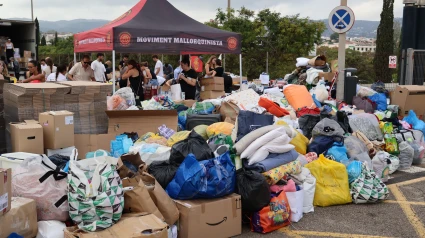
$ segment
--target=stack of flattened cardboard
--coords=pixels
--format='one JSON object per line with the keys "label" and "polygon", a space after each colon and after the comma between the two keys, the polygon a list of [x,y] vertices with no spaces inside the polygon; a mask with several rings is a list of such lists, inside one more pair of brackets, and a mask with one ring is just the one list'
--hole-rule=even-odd
{"label": "stack of flattened cardboard", "polygon": [[64,82],[59,83],[71,87],[70,93],[65,96],[65,110],[69,111],[74,113],[75,125],[75,134],[103,134],[107,133],[108,123],[108,118],[105,112],[107,109],[107,105],[106,101],[108,93],[112,93],[112,85],[108,84],[103,84],[95,82],[69,81]]}
{"label": "stack of flattened cardboard", "polygon": [[224,78],[222,77],[214,77],[210,78],[204,78],[200,80],[201,87],[201,91],[200,96],[202,100],[211,99],[215,99],[225,95]]}
{"label": "stack of flattened cardboard", "polygon": [[6,129],[6,125],[4,115],[4,101],[3,92],[4,84],[6,83],[5,80],[0,80],[0,154],[5,153],[7,152],[6,143],[6,139],[5,135]]}

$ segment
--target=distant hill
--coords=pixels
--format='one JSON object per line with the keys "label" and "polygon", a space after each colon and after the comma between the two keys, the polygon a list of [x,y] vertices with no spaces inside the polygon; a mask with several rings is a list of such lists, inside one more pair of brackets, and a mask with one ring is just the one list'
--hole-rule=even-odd
{"label": "distant hill", "polygon": [[[70,33],[76,33],[85,31],[102,26],[109,22],[108,20],[92,19],[77,19],[73,20],[50,21],[39,20],[40,28],[41,32],[55,31],[59,32]],[[30,19],[16,18],[13,20],[28,20]]]}
{"label": "distant hill", "polygon": [[[376,38],[377,33],[377,29],[379,25],[380,21],[375,21],[357,20],[354,25],[352,29],[347,33],[347,36],[352,37],[359,37]],[[327,18],[326,20],[320,20],[326,25],[328,29],[323,33],[323,36],[328,37],[333,33],[329,28],[328,22]],[[401,24],[402,18],[396,18],[395,21],[399,21]]]}
{"label": "distant hill", "polygon": [[[73,20],[49,21],[39,20],[41,31],[44,32],[52,31],[63,32],[67,32],[76,33],[88,30],[102,26],[109,22],[108,20],[90,19],[77,19]],[[346,34],[350,37],[360,37],[375,38],[377,33],[377,29],[379,25],[379,21],[373,21],[357,20],[351,30]],[[334,32],[328,29],[322,35],[328,37]],[[329,28],[328,24],[328,20],[319,20],[325,23],[325,25]],[[20,19],[18,18],[14,20],[30,20],[28,19]],[[396,21],[403,21],[399,17]]]}

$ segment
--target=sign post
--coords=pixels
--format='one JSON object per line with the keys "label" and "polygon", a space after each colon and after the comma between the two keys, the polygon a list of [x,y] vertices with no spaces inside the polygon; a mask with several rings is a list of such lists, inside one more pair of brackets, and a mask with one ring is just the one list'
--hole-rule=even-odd
{"label": "sign post", "polygon": [[396,69],[397,67],[397,56],[389,56],[389,68],[392,69]]}
{"label": "sign post", "polygon": [[332,10],[329,16],[329,23],[330,29],[339,34],[339,39],[338,62],[338,67],[339,71],[337,87],[337,100],[344,101],[344,75],[343,70],[345,69],[346,33],[353,27],[355,20],[354,12],[347,6],[347,0],[341,0],[341,5]]}

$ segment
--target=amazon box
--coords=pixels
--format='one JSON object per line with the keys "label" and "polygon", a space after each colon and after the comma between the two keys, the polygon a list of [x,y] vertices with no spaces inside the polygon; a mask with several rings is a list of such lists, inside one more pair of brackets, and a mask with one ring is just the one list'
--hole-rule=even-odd
{"label": "amazon box", "polygon": [[43,128],[43,132],[44,144],[45,149],[50,149],[55,150],[69,147],[74,146],[74,113],[67,111],[53,111],[49,112],[44,112],[39,114],[39,121]]}
{"label": "amazon box", "polygon": [[168,238],[167,224],[152,214],[124,214],[119,222],[109,228],[102,231],[88,233],[78,229],[78,227],[68,227],[64,229],[64,237],[67,238],[127,238],[131,237],[148,238]]}
{"label": "amazon box", "polygon": [[425,86],[407,85],[399,85],[391,95],[391,104],[395,105],[399,105],[399,116],[406,117],[410,110],[413,110],[420,119],[424,120],[425,109],[424,105],[425,97]]}
{"label": "amazon box", "polygon": [[198,237],[206,238],[229,237],[240,235],[242,231],[241,210],[241,197],[235,193],[231,195],[217,199],[175,201],[180,214],[179,225],[178,229],[179,233],[177,236],[187,238],[200,238]]}
{"label": "amazon box", "polygon": [[222,77],[214,77],[210,78],[204,78],[200,80],[201,87],[201,91],[224,91],[224,78]]}
{"label": "amazon box", "polygon": [[8,212],[11,208],[12,189],[12,185],[11,181],[12,177],[12,169],[4,169],[0,168],[0,217]]}
{"label": "amazon box", "polygon": [[41,125],[37,121],[31,120],[27,120],[23,123],[11,123],[10,125],[12,146],[12,152],[24,152],[38,154],[43,154],[44,152],[43,129]]}

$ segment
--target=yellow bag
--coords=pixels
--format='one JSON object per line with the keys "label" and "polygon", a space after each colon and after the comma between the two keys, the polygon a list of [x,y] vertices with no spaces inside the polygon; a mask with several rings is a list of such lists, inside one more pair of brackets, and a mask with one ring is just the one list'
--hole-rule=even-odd
{"label": "yellow bag", "polygon": [[193,129],[196,133],[200,135],[206,140],[208,140],[208,135],[206,129],[207,131],[208,126],[206,125],[201,125],[197,126]]}
{"label": "yellow bag", "polygon": [[295,146],[295,150],[299,153],[303,155],[305,155],[307,152],[307,147],[309,143],[309,140],[303,135],[297,131],[297,135],[291,140],[290,144]]}
{"label": "yellow bag", "polygon": [[207,128],[207,134],[209,138],[210,138],[216,135],[221,134],[227,135],[231,135],[234,127],[234,125],[230,123],[226,122],[218,122],[220,123],[215,123],[211,125]]}
{"label": "yellow bag", "polygon": [[325,158],[323,154],[321,154],[318,160],[312,162],[304,166],[311,171],[311,173],[317,180],[315,193],[314,200],[314,206],[319,206],[323,207],[335,205],[340,205],[350,203],[352,202],[349,185],[348,178],[348,174],[345,165]]}
{"label": "yellow bag", "polygon": [[191,131],[181,131],[176,133],[168,139],[167,144],[170,148],[171,147],[175,144],[183,140],[187,139]]}

